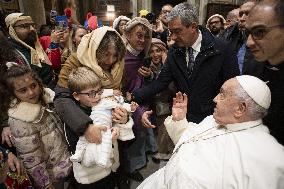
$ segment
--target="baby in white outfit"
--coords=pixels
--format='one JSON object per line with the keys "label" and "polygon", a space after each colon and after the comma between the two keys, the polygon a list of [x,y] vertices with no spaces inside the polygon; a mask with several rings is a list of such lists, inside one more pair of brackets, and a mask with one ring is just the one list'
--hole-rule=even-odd
{"label": "baby in white outfit", "polygon": [[120,95],[114,95],[113,89],[104,89],[101,95],[101,99],[97,105],[92,107],[92,112],[90,117],[95,125],[101,125],[107,127],[107,131],[102,133],[102,144],[89,143],[84,136],[79,137],[79,141],[77,142],[75,154],[70,157],[71,162],[80,162],[84,166],[89,167],[96,164],[97,165],[107,168],[111,167],[113,163],[112,159],[118,159],[118,151],[117,143],[116,138],[117,133],[119,132],[118,139],[124,141],[130,140],[134,138],[134,134],[132,130],[133,122],[132,118],[125,124],[116,124],[112,125],[112,110],[117,107],[121,106],[129,112],[135,111],[138,105],[134,103],[132,104],[125,103],[123,97]]}

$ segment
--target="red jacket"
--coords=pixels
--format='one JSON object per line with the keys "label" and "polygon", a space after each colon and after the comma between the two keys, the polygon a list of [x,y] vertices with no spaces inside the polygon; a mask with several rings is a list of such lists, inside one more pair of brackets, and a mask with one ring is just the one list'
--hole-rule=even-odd
{"label": "red jacket", "polygon": [[51,37],[49,36],[43,36],[39,38],[41,44],[44,50],[48,56],[48,57],[52,64],[52,68],[55,70],[60,69],[61,67],[61,49],[59,48],[51,49],[50,47],[51,41]]}

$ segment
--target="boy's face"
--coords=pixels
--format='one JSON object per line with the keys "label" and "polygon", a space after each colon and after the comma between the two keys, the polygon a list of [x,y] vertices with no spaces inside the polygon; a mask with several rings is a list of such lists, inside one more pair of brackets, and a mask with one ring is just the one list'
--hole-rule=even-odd
{"label": "boy's face", "polygon": [[73,97],[78,101],[80,102],[80,105],[87,107],[91,107],[96,106],[99,102],[101,98],[101,95],[102,91],[101,86],[96,86],[98,87],[89,87],[85,89],[80,92],[75,92],[73,93]]}

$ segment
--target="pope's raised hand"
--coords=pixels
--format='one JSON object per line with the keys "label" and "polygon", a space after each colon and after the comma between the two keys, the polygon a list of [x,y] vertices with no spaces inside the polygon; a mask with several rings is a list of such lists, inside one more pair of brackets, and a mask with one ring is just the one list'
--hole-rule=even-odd
{"label": "pope's raised hand", "polygon": [[174,121],[178,121],[184,119],[186,117],[187,111],[187,107],[188,99],[186,94],[181,94],[183,93],[180,92],[176,93],[176,98],[173,98],[172,116],[172,118]]}

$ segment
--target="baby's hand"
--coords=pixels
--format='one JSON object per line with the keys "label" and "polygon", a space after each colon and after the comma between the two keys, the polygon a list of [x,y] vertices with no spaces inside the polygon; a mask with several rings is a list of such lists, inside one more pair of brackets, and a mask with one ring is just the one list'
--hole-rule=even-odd
{"label": "baby's hand", "polygon": [[116,96],[121,96],[122,94],[123,93],[119,90],[113,90],[113,94]]}
{"label": "baby's hand", "polygon": [[137,103],[132,101],[130,106],[131,108],[131,112],[135,112],[136,110],[139,106]]}
{"label": "baby's hand", "polygon": [[112,135],[112,140],[114,140],[118,139],[119,135],[119,128],[115,127],[113,127],[112,129],[111,127]]}

